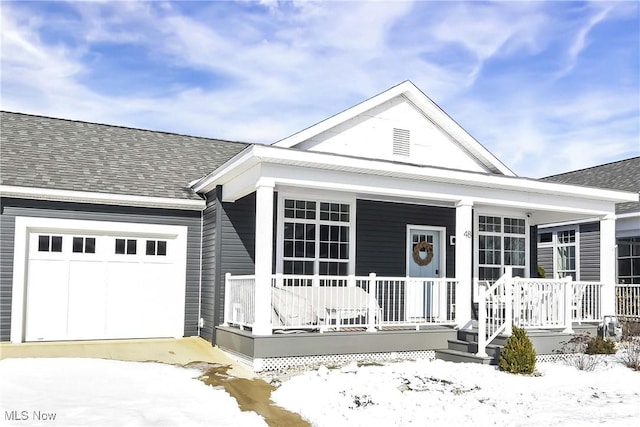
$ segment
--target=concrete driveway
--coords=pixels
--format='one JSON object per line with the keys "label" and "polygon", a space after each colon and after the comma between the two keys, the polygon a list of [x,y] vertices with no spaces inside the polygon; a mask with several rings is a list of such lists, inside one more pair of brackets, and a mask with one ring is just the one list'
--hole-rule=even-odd
{"label": "concrete driveway", "polygon": [[198,336],[175,339],[146,339],[124,340],[84,341],[22,343],[19,344],[0,343],[0,359],[11,358],[49,358],[54,357],[111,359],[124,361],[157,362],[180,365],[185,365],[196,362],[202,362],[230,366],[228,374],[242,378],[252,378],[256,376],[251,369],[233,359],[228,355]]}

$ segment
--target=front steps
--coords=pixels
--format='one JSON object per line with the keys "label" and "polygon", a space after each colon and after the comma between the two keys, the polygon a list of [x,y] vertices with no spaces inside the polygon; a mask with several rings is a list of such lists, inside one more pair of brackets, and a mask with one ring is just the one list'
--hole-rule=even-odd
{"label": "front steps", "polygon": [[497,365],[499,360],[500,353],[508,337],[504,336],[499,336],[492,341],[486,348],[487,357],[481,357],[476,355],[478,348],[478,330],[459,330],[457,333],[457,339],[452,340],[448,340],[448,349],[436,350],[435,355],[436,359],[455,362],[470,363],[475,363],[491,365]]}

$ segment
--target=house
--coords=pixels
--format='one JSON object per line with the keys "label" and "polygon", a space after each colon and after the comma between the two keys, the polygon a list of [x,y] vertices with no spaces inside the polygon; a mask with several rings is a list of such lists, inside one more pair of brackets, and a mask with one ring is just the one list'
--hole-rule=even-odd
{"label": "house", "polygon": [[6,112],[2,114],[1,214],[0,339],[10,342],[191,336],[198,335],[262,369],[313,360],[347,360],[364,356],[427,356],[459,344],[478,316],[477,346],[469,337],[467,349],[484,357],[489,343],[514,323],[569,331],[583,315],[571,307],[573,284],[563,279],[536,279],[538,268],[536,237],[538,225],[596,219],[600,227],[600,271],[590,302],[595,314],[608,313],[614,307],[615,259],[615,212],[616,204],[639,201],[636,193],[519,178],[416,87],[407,81],[270,146],[224,141]]}
{"label": "house", "polygon": [[[600,281],[600,222],[596,218],[578,221],[547,224],[538,227],[538,264],[545,270],[545,276],[549,278],[571,276],[576,280],[591,281]],[[621,285],[640,285],[640,202],[627,202],[616,204],[616,222],[615,231],[616,239],[615,256],[617,260],[616,281]],[[611,189],[634,192],[640,192],[640,156],[597,166],[543,178],[542,181]],[[640,298],[640,287],[627,286],[629,290],[635,288],[636,298]],[[620,307],[615,312],[624,315],[632,315]]]}

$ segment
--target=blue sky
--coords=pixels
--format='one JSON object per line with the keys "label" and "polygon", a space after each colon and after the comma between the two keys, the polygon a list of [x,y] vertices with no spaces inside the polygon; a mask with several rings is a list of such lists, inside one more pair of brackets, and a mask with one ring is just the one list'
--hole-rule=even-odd
{"label": "blue sky", "polygon": [[539,177],[640,155],[640,2],[633,2],[257,2],[61,2],[4,2],[0,5],[2,22],[1,107],[5,110],[249,142],[272,143],[377,94],[405,80],[411,80],[471,134],[520,176]]}

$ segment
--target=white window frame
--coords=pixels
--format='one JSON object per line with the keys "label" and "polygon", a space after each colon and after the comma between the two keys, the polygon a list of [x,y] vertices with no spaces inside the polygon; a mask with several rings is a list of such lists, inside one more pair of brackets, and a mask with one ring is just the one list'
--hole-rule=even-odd
{"label": "white window frame", "polygon": [[317,214],[315,220],[304,220],[299,222],[316,223],[316,243],[314,263],[314,274],[319,276],[319,263],[325,259],[319,259],[319,242],[320,224],[348,225],[349,229],[349,257],[347,263],[347,275],[355,275],[356,233],[356,199],[354,194],[344,194],[321,191],[315,191],[307,189],[287,189],[278,191],[277,210],[276,251],[276,273],[282,274],[284,269],[284,222],[289,219],[284,217],[284,203],[285,199],[311,201],[315,202],[318,210],[321,203],[340,203],[349,205],[349,222],[341,222],[321,221]]}
{"label": "white window frame", "polygon": [[[568,246],[571,244],[560,244],[558,240],[558,233],[566,231],[575,231],[575,242],[572,244],[575,245],[575,275],[574,280],[579,281],[580,279],[580,232],[579,225],[575,225],[571,226],[565,226],[557,228],[547,228],[538,230],[538,235],[548,233],[552,234],[552,242],[541,242],[537,241],[537,248],[552,248],[552,276],[555,278],[560,276],[557,268],[558,264],[558,248],[561,246]],[[535,239],[539,239],[537,235]]]}
{"label": "white window frame", "polygon": [[501,229],[500,233],[491,232],[487,233],[483,232],[483,235],[491,235],[500,236],[501,240],[501,265],[497,267],[504,269],[505,265],[504,249],[504,238],[511,236],[522,236],[517,234],[505,233],[504,228],[504,218],[524,220],[525,232],[524,236],[525,240],[525,266],[510,266],[524,269],[524,277],[529,279],[530,275],[531,262],[530,257],[530,241],[531,237],[529,220],[526,214],[512,211],[492,211],[476,210],[474,214],[474,283],[479,279],[479,271],[480,267],[479,260],[479,251],[480,253],[479,240],[480,233],[479,226],[479,216],[501,217]]}

